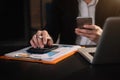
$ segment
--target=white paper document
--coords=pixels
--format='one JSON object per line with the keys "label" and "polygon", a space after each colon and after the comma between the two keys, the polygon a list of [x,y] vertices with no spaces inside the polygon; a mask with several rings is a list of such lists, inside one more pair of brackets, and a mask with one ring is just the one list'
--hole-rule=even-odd
{"label": "white paper document", "polygon": [[81,47],[77,45],[57,45],[60,46],[56,49],[49,52],[42,54],[37,53],[39,54],[36,53],[34,54],[35,53],[30,53],[26,51],[31,47],[27,47],[16,51],[5,54],[5,56],[19,58],[28,58],[40,60],[48,61],[52,61],[67,54],[71,52],[76,51]]}

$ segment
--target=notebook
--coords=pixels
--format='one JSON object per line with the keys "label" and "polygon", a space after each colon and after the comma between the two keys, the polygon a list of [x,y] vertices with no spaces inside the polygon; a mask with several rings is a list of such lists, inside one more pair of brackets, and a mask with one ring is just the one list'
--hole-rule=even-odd
{"label": "notebook", "polygon": [[115,63],[119,64],[120,62],[120,17],[111,17],[107,18],[104,24],[103,32],[101,37],[100,38],[97,46],[96,47],[92,47],[80,48],[78,51],[89,63],[94,64],[115,64]]}

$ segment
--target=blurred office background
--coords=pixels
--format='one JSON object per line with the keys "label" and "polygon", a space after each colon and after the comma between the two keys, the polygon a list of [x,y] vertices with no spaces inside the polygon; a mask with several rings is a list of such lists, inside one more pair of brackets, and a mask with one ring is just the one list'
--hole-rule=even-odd
{"label": "blurred office background", "polygon": [[29,41],[32,35],[39,29],[40,29],[46,25],[46,10],[50,8],[50,3],[53,1],[51,0],[1,0],[0,7],[0,29],[1,27],[0,32],[0,47],[5,46],[27,46],[29,45]]}

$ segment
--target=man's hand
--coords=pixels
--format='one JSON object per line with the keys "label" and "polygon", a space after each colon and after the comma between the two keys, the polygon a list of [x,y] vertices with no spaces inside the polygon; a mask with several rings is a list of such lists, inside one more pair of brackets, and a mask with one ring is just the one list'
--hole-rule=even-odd
{"label": "man's hand", "polygon": [[32,39],[30,41],[31,46],[35,48],[39,47],[42,48],[45,46],[43,45],[52,45],[53,44],[53,40],[52,39],[46,30],[41,30],[43,31],[38,30],[40,31],[37,31],[37,33],[33,35]]}
{"label": "man's hand", "polygon": [[90,40],[95,42],[96,43],[97,43],[103,31],[99,26],[95,25],[85,25],[83,26],[85,29],[76,28],[75,31],[76,34],[82,36],[84,36],[90,39]]}

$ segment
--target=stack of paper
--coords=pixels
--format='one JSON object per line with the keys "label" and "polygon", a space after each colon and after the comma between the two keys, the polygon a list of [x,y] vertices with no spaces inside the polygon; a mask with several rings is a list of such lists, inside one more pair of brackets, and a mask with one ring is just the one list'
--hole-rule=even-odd
{"label": "stack of paper", "polygon": [[42,54],[38,54],[40,53],[36,54],[27,52],[27,49],[31,48],[29,47],[23,48],[23,49],[8,53],[7,53],[3,56],[0,57],[1,58],[9,59],[14,60],[21,60],[26,61],[37,62],[41,62],[50,64],[54,64],[70,56],[75,53],[76,53],[76,52],[80,47],[81,46],[73,45],[64,45],[62,44],[57,46],[60,46],[56,49],[49,52]]}

